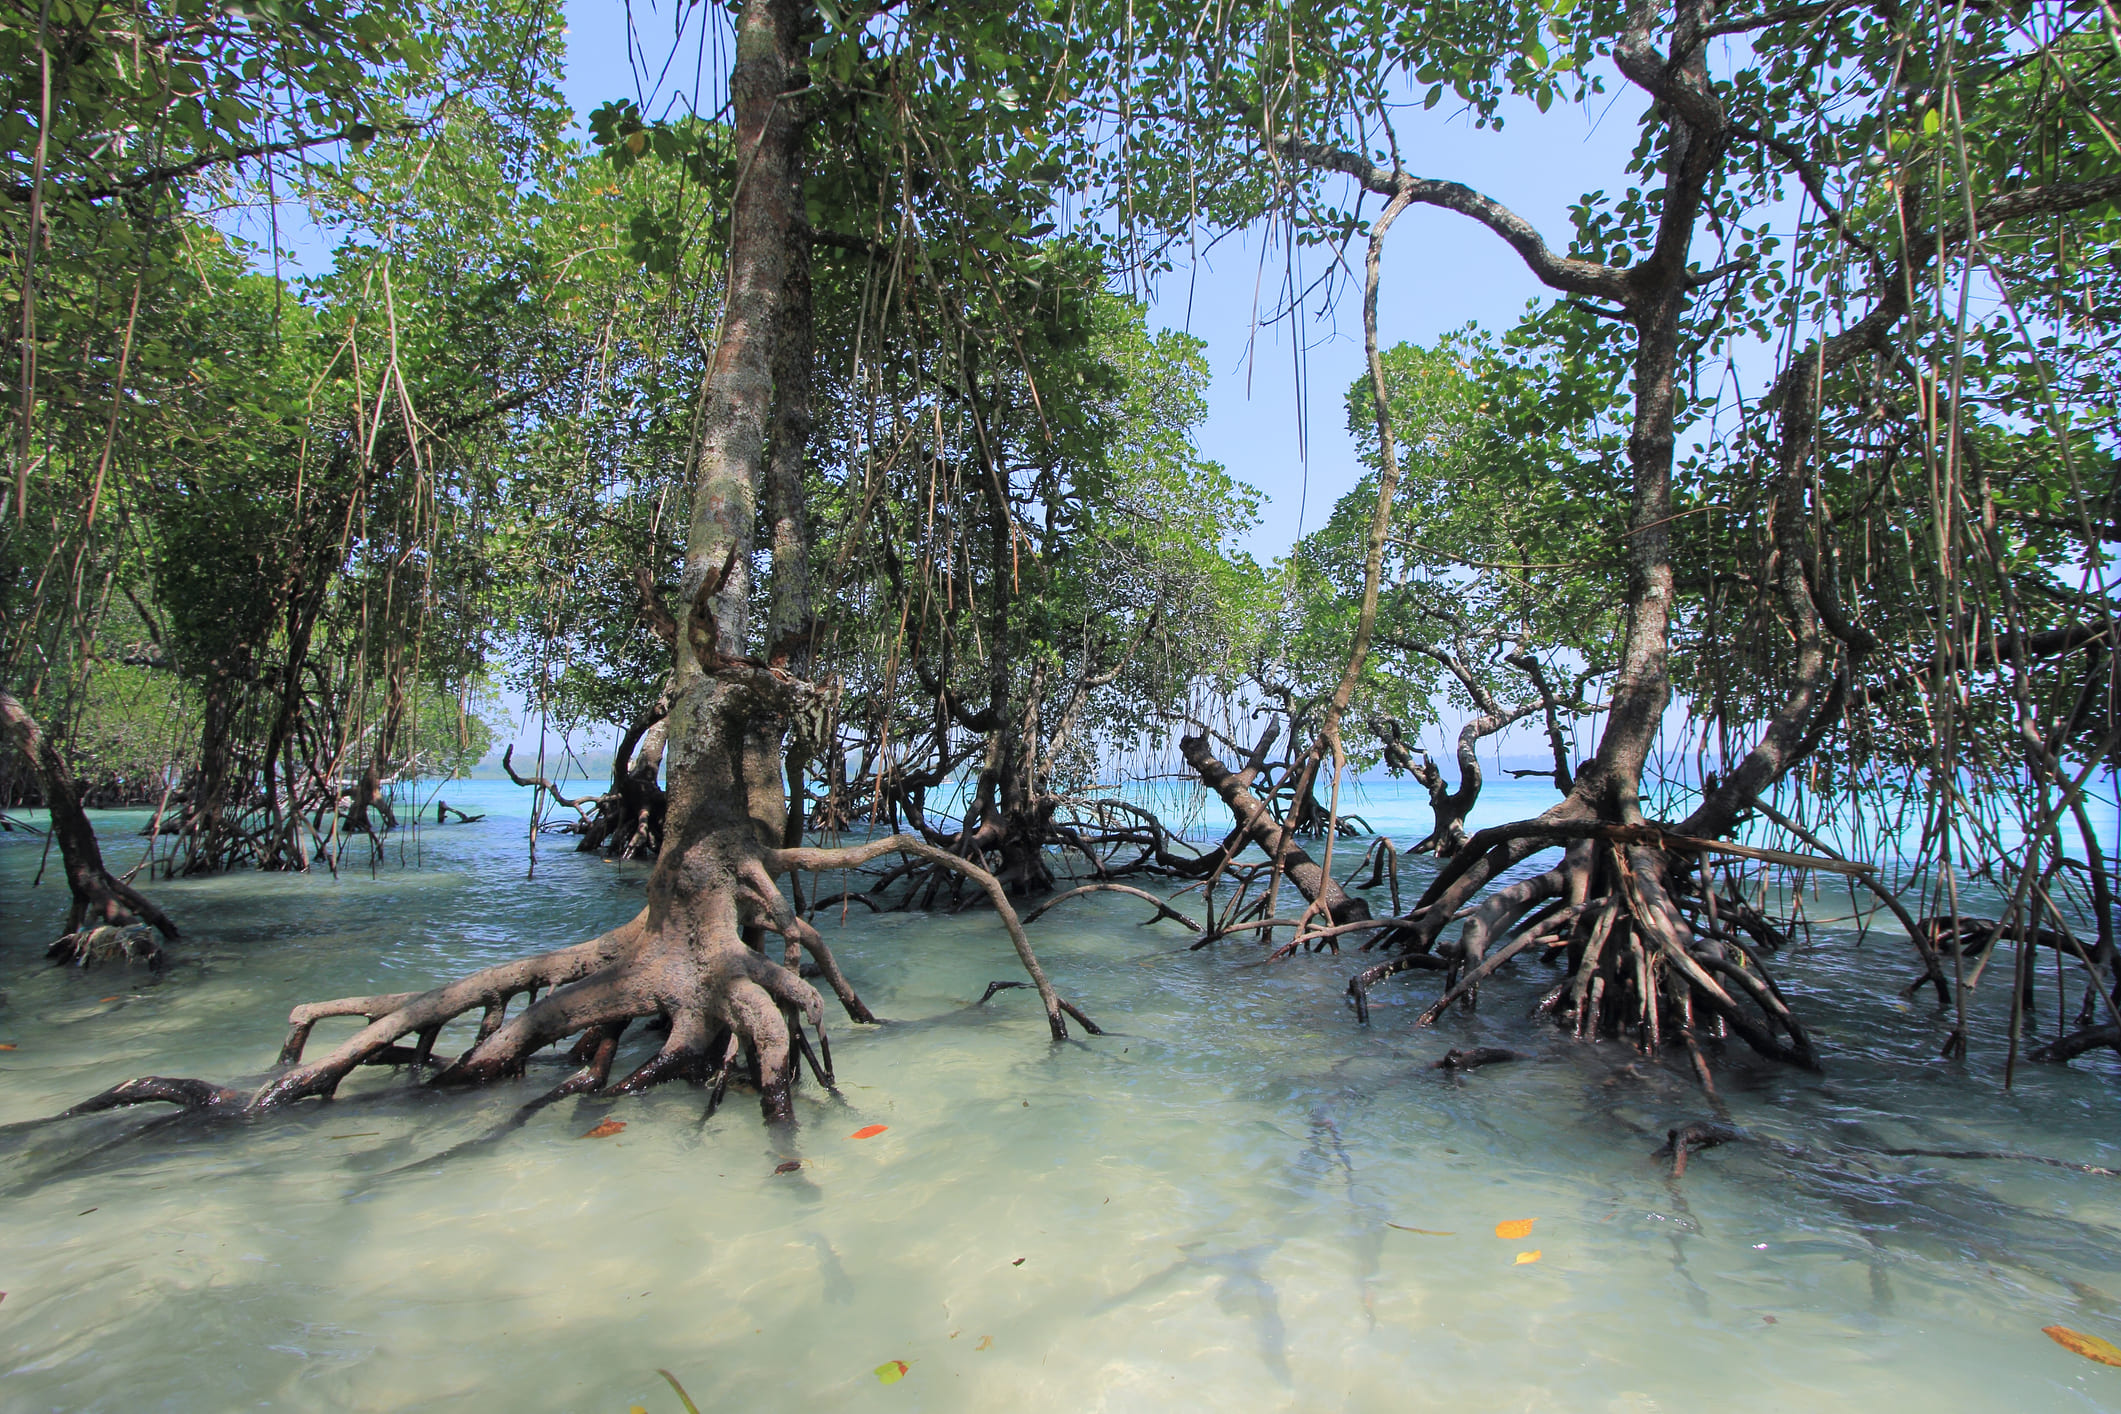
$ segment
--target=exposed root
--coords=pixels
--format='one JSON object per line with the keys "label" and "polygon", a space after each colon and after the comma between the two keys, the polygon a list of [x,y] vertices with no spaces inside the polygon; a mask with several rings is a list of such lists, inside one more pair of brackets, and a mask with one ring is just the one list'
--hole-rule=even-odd
{"label": "exposed root", "polygon": [[[431,990],[307,1003],[292,1010],[279,1073],[249,1094],[195,1080],[150,1077],[124,1083],[68,1111],[75,1114],[158,1100],[190,1108],[255,1113],[307,1098],[329,1098],[354,1069],[374,1065],[435,1067],[434,1085],[476,1084],[522,1074],[531,1054],[573,1036],[579,1070],[542,1101],[605,1090],[621,1037],[634,1020],[651,1017],[668,1028],[660,1049],[608,1092],[633,1095],[670,1079],[712,1084],[715,1106],[743,1056],[769,1121],[789,1118],[798,1064],[807,1064],[821,1085],[833,1081],[820,994],[794,969],[798,953],[806,951],[854,1021],[875,1021],[816,930],[797,916],[773,880],[789,870],[849,867],[894,850],[945,863],[979,884],[996,904],[1060,1040],[1070,1016],[1092,1034],[1103,1034],[1080,1010],[1053,992],[995,876],[917,840],[899,836],[852,850],[774,850],[740,838],[715,850],[703,880],[684,877],[696,862],[666,855],[651,880],[649,907],[617,929],[584,943],[492,967]],[[365,1022],[354,1035],[314,1061],[303,1059],[316,1024],[344,1016]],[[432,1055],[443,1028],[475,1014],[479,1022],[469,1047],[443,1064]],[[787,957],[775,962],[755,941],[770,932],[781,934]]]}
{"label": "exposed root", "polygon": [[[1484,832],[1439,875],[1413,913],[1423,923],[1402,941],[1414,950],[1352,978],[1348,991],[1367,1020],[1367,990],[1415,957],[1435,955],[1447,972],[1446,987],[1417,1023],[1430,1026],[1454,1003],[1471,1008],[1481,985],[1514,957],[1529,953],[1565,965],[1565,980],[1544,996],[1537,1009],[1581,1037],[1628,1039],[1649,1056],[1678,1046],[1713,1097],[1702,1042],[1734,1033],[1759,1053],[1806,1069],[1818,1069],[1817,1050],[1761,960],[1758,947],[1779,942],[1780,932],[1741,902],[1723,897],[1679,867],[1696,840],[1682,846],[1650,826],[1611,826],[1556,820],[1546,841],[1534,825]],[[1569,841],[1561,864],[1466,903],[1482,884],[1559,838]],[[1464,921],[1455,941],[1425,946],[1454,916]]]}
{"label": "exposed root", "polygon": [[[1102,1035],[1107,1034],[1075,1005],[1063,999],[1060,1004],[1063,1010],[1080,1024],[1092,1035]],[[1031,985],[1021,981],[1006,980],[991,982],[976,1005],[982,1006],[999,991],[1022,988]]]}
{"label": "exposed root", "polygon": [[142,965],[157,971],[166,964],[167,956],[153,928],[139,924],[122,927],[101,925],[66,934],[52,943],[45,952],[48,959],[61,964],[84,968],[111,964]]}
{"label": "exposed root", "polygon": [[1101,882],[1081,886],[1047,900],[1022,919],[1027,926],[1061,903],[1092,893],[1113,892],[1125,894],[1149,903],[1158,911],[1139,926],[1146,926],[1167,918],[1173,919],[1196,934],[1202,931],[1202,925],[1154,894],[1139,888],[1117,883]]}
{"label": "exposed root", "polygon": [[2121,1052],[2121,1024],[2107,1023],[2078,1029],[2032,1050],[2029,1059],[2049,1063],[2065,1063],[2088,1051],[2105,1047]]}

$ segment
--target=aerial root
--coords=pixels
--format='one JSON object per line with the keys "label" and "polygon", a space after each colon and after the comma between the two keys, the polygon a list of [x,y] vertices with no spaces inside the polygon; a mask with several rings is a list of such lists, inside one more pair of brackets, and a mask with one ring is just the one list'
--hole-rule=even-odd
{"label": "aerial root", "polygon": [[[1469,1010],[1476,1005],[1480,986],[1513,958],[1532,952],[1564,963],[1564,977],[1534,1007],[1581,1038],[1625,1038],[1653,1057],[1669,1046],[1684,1048],[1688,1065],[1712,1099],[1717,1099],[1702,1041],[1735,1034],[1759,1054],[1807,1069],[1818,1069],[1816,1049],[1756,950],[1783,937],[1765,918],[1737,907],[1705,886],[1693,894],[1674,892],[1675,858],[1659,848],[1620,840],[1580,839],[1554,868],[1496,890],[1463,911],[1460,937],[1432,951],[1411,951],[1356,975],[1348,986],[1361,1020],[1367,1020],[1367,993],[1379,980],[1412,966],[1446,970],[1446,987],[1416,1023],[1431,1026],[1455,1003]],[[1431,896],[1414,913],[1449,905],[1446,897]],[[1491,878],[1516,860],[1499,856],[1485,876]]]}
{"label": "aerial root", "polygon": [[1146,890],[1120,883],[1096,882],[1075,888],[1047,900],[1021,920],[1027,926],[1060,904],[1085,895],[1101,892],[1115,892],[1128,895],[1150,903],[1157,911],[1138,926],[1147,926],[1166,918],[1172,919],[1196,934],[1202,931],[1202,925],[1174,907],[1169,902]]}
{"label": "aerial root", "polygon": [[[1085,1028],[1090,1035],[1102,1035],[1107,1034],[1073,1003],[1062,998],[1057,1000],[1061,1009]],[[975,1005],[982,1006],[998,992],[1006,990],[1024,988],[1031,984],[1022,981],[1004,980],[990,982],[985,992]]]}
{"label": "aerial root", "polygon": [[1451,966],[1445,958],[1429,953],[1410,952],[1365,969],[1351,978],[1346,989],[1356,1008],[1358,1024],[1367,1024],[1369,1019],[1368,992],[1380,982],[1403,971],[1416,970],[1443,971]]}

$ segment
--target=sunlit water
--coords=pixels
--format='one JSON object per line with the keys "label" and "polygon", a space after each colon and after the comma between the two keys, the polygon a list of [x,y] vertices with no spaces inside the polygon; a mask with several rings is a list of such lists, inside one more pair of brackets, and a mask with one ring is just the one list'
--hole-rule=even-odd
{"label": "sunlit water", "polygon": [[[336,1102],[233,1125],[133,1112],[0,1133],[0,1408],[11,1410],[679,1410],[665,1367],[703,1409],[1155,1410],[2121,1409],[2121,1371],[2081,1360],[2040,1334],[2054,1323],[2121,1340],[2121,1181],[2028,1163],[1882,1157],[1881,1148],[2014,1150],[2121,1168],[2114,1057],[2021,1070],[2015,1093],[2002,1093],[2002,987],[1984,988],[1971,1063],[1940,1062],[1934,1006],[1898,1000],[1913,965],[1882,933],[1861,950],[1825,931],[1782,968],[1827,1049],[1824,1077],[1730,1060],[1720,1084],[1751,1142],[1702,1153],[1677,1185],[1652,1154],[1669,1126],[1709,1114],[1693,1082],[1618,1045],[1576,1045],[1525,1019],[1548,974],[1531,967],[1488,988],[1479,1013],[1412,1030],[1435,979],[1385,983],[1365,1030],[1341,997],[1352,955],[1259,966],[1256,945],[1190,952],[1177,924],[1136,927],[1144,907],[1106,894],[1065,905],[1031,930],[1050,973],[1112,1034],[1053,1046],[1027,991],[971,1006],[989,981],[1018,975],[992,917],[855,914],[829,935],[864,996],[892,1025],[834,1028],[841,1096],[803,1086],[795,1135],[769,1134],[746,1095],[703,1123],[703,1094],[678,1085],[635,1100],[567,1100],[510,1129],[510,1114],[565,1074],[556,1063],[482,1094],[428,1094],[386,1071],[363,1072]],[[65,906],[60,885],[30,891],[38,843],[0,835],[0,1121],[29,1121],[139,1072],[254,1078],[271,1063],[293,1001],[408,988],[604,929],[638,908],[642,870],[583,858],[549,837],[526,883],[520,794],[457,783],[451,801],[493,811],[484,824],[425,830],[416,867],[155,884],[188,938],[168,975],[63,972],[40,959]],[[1530,1058],[1456,1079],[1429,1067],[1451,1045],[1508,1044]],[[1418,835],[1417,810],[1371,793],[1371,819]],[[1529,785],[1495,791],[1483,815],[1545,803]],[[122,868],[140,847],[110,816],[110,854]],[[1530,1218],[1530,1237],[1498,1239],[1498,1222]],[[626,1122],[615,1138],[580,1137],[606,1117]],[[2042,1035],[2056,1026],[2044,958]]]}

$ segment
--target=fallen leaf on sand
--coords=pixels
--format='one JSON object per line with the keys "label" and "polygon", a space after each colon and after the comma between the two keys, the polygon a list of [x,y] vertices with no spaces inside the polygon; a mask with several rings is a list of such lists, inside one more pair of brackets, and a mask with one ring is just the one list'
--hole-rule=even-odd
{"label": "fallen leaf on sand", "polygon": [[784,1174],[799,1171],[802,1165],[800,1160],[788,1160],[777,1165],[774,1171],[775,1174]]}
{"label": "fallen leaf on sand", "polygon": [[993,1338],[990,1334],[982,1337],[976,1347],[977,1350],[985,1350],[990,1348],[993,1342]]}
{"label": "fallen leaf on sand", "polygon": [[909,1363],[903,1360],[893,1360],[876,1367],[874,1373],[881,1384],[888,1385],[893,1384],[904,1378],[910,1368]]}
{"label": "fallen leaf on sand", "polygon": [[606,1138],[621,1132],[626,1126],[626,1122],[608,1119],[601,1122],[583,1134],[581,1138]]}
{"label": "fallen leaf on sand", "polygon": [[2057,1325],[2043,1328],[2043,1333],[2062,1346],[2083,1357],[2106,1365],[2121,1366],[2121,1348],[2102,1338]]}
{"label": "fallen leaf on sand", "polygon": [[1515,1264],[1520,1265],[1535,1263],[1541,1259],[1542,1253],[1540,1249],[1535,1249],[1518,1253],[1515,1258]]}
{"label": "fallen leaf on sand", "polygon": [[1387,1222],[1386,1227],[1421,1235],[1442,1236],[1456,1235],[1450,1231],[1424,1229],[1395,1223]]}
{"label": "fallen leaf on sand", "polygon": [[1517,1240],[1531,1235],[1536,1219],[1516,1219],[1501,1222],[1496,1225],[1494,1232],[1496,1237],[1505,1240]]}
{"label": "fallen leaf on sand", "polygon": [[850,1136],[855,1139],[866,1139],[874,1137],[887,1131],[888,1126],[880,1124],[872,1124],[859,1129]]}

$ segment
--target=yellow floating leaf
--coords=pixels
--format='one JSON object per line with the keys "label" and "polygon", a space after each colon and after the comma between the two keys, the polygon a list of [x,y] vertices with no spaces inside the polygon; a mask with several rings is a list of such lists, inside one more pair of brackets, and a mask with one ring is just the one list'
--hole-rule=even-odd
{"label": "yellow floating leaf", "polygon": [[1515,1258],[1515,1264],[1520,1265],[1535,1263],[1541,1259],[1542,1253],[1538,1248],[1518,1253]]}
{"label": "yellow floating leaf", "polygon": [[2044,1333],[2057,1343],[2082,1357],[2111,1366],[2121,1366],[2121,1348],[2102,1338],[2057,1325],[2042,1328]]}
{"label": "yellow floating leaf", "polygon": [[906,1376],[910,1368],[909,1363],[903,1360],[892,1360],[878,1366],[874,1372],[880,1383],[886,1385],[894,1384]]}
{"label": "yellow floating leaf", "polygon": [[980,1338],[976,1350],[987,1350],[992,1346],[993,1338],[990,1334]]}
{"label": "yellow floating leaf", "polygon": [[649,1414],[644,1405],[636,1404],[629,1407],[629,1414]]}
{"label": "yellow floating leaf", "polygon": [[1505,1240],[1517,1240],[1531,1235],[1536,1219],[1516,1219],[1501,1222],[1496,1225],[1494,1232],[1496,1237]]}

